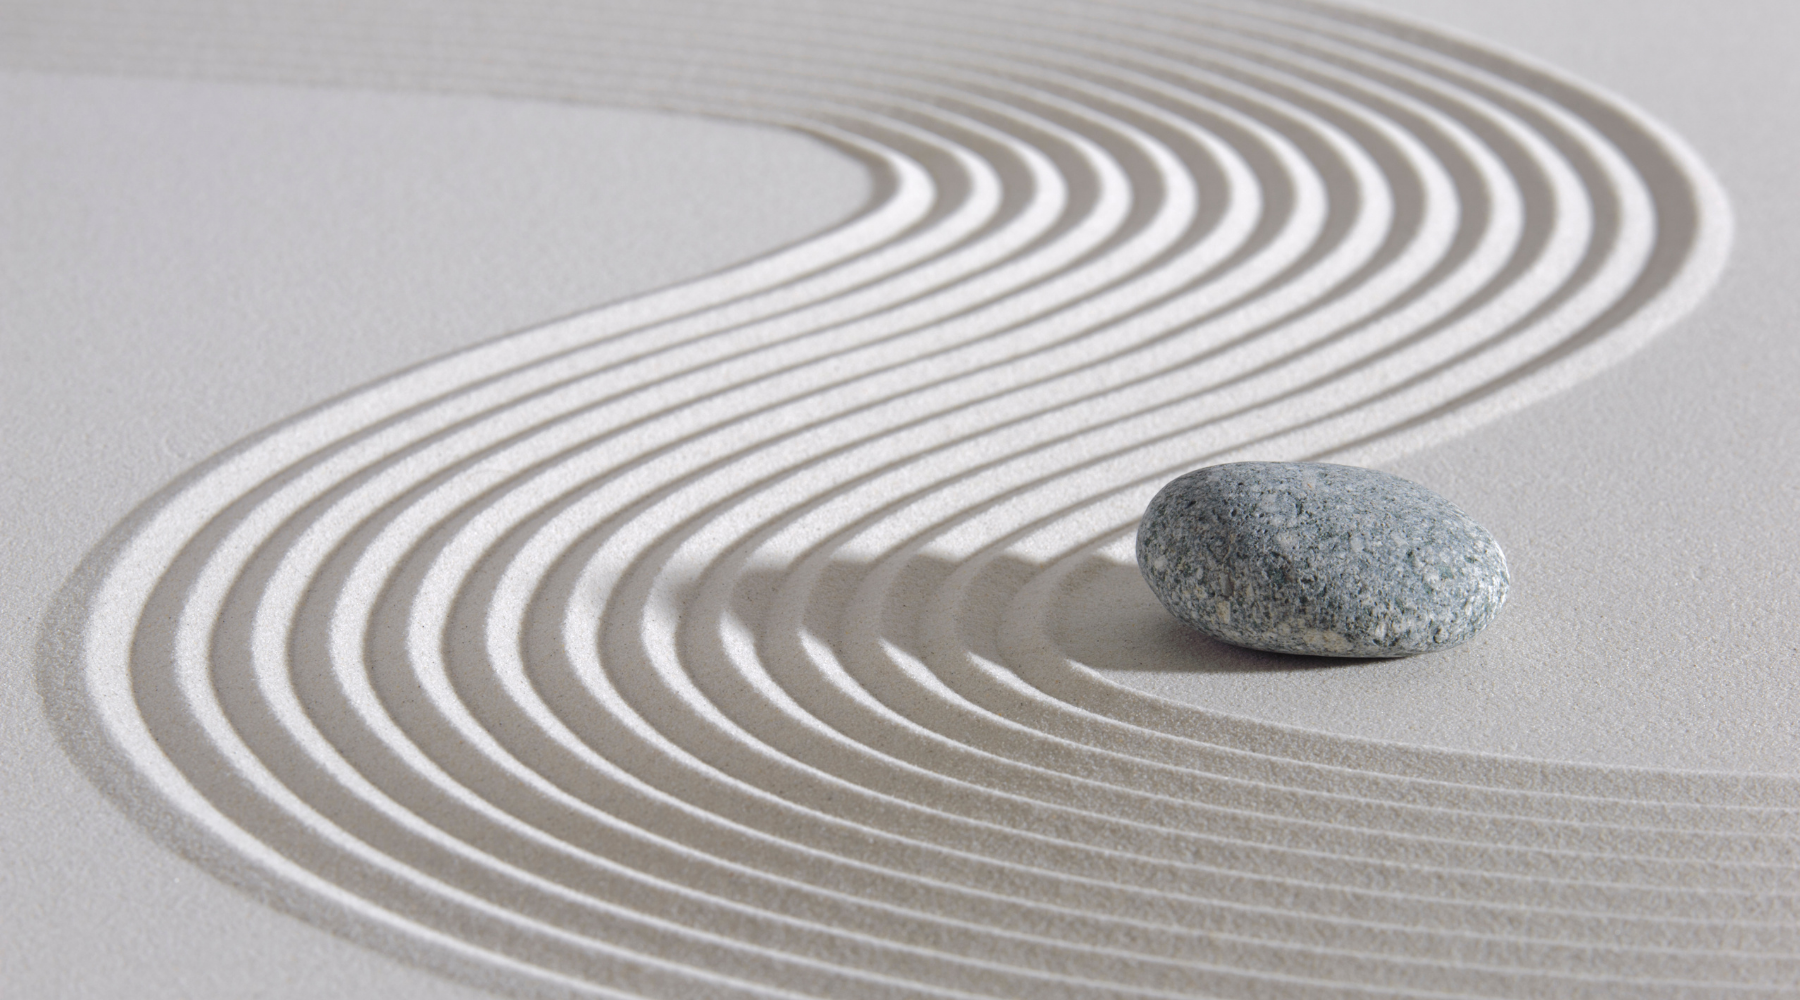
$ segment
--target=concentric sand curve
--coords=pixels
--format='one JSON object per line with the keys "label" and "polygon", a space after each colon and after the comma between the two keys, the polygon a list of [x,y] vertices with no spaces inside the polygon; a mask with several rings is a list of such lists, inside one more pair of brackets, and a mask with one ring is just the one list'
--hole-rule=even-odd
{"label": "concentric sand curve", "polygon": [[39,52],[117,67],[490,92],[685,111],[801,129],[868,166],[877,197],[832,231],[735,268],[424,364],[293,418],[199,468],[139,509],[68,583],[41,659],[46,697],[70,749],[130,812],[213,871],[325,926],[507,991],[646,996],[1775,996],[1799,981],[1794,824],[1800,793],[1784,778],[1621,771],[1371,743],[1208,713],[1113,684],[1058,646],[1059,600],[1174,473],[1233,457],[1378,459],[1438,439],[1586,377],[1670,323],[1704,293],[1723,263],[1730,221],[1719,189],[1680,143],[1633,111],[1546,70],[1421,30],[1312,4],[1116,5],[565,6],[547,3],[500,21],[474,10],[370,7],[347,27],[295,7],[196,22],[168,9],[45,14]]}

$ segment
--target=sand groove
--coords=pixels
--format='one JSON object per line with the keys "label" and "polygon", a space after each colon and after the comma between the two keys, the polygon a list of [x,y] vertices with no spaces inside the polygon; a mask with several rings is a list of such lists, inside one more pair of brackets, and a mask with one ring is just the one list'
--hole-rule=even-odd
{"label": "sand groove", "polygon": [[1057,629],[1066,582],[1117,555],[1153,490],[1182,470],[1237,457],[1380,460],[1565,388],[1631,350],[1698,300],[1723,264],[1730,216],[1706,170],[1654,122],[1548,70],[1409,27],[1314,5],[997,4],[564,7],[496,23],[462,7],[437,12],[429,46],[403,10],[369,7],[348,27],[302,5],[228,23],[145,7],[96,29],[62,13],[69,61],[109,36],[115,63],[179,58],[193,72],[468,90],[672,109],[803,129],[868,165],[878,196],[834,230],[733,269],[433,361],[293,418],[202,467],[141,508],[70,582],[43,658],[46,695],[72,749],[128,808],[208,867],[319,923],[509,991],[635,995],[1029,996],[1782,995],[1797,979],[1794,785],[1780,778],[1614,770],[1368,743],[1207,713],[1115,685],[1079,660]]}

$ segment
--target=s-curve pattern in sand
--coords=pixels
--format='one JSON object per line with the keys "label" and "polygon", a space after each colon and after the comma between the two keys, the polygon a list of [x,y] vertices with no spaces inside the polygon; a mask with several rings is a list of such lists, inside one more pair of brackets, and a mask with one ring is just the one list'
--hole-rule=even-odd
{"label": "s-curve pattern in sand", "polygon": [[235,17],[191,16],[178,4],[48,6],[25,51],[40,63],[502,93],[713,115],[799,129],[867,164],[877,196],[831,231],[718,274],[463,351],[319,406],[210,461],[140,508],[69,582],[43,649],[44,693],[68,747],[133,816],[210,870],[338,932],[508,992],[624,996],[1776,996],[1799,982],[1794,834],[1800,789],[1788,778],[1614,770],[1359,741],[1208,713],[1113,684],[1058,649],[1051,607],[1062,578],[1130,533],[1149,495],[1179,471],[1234,458],[1373,460],[1447,435],[1586,377],[1670,323],[1705,292],[1724,258],[1730,219],[1717,187],[1678,142],[1640,115],[1553,72],[1418,29],[1314,4],[978,4],[521,5],[500,16],[470,7],[269,6]]}

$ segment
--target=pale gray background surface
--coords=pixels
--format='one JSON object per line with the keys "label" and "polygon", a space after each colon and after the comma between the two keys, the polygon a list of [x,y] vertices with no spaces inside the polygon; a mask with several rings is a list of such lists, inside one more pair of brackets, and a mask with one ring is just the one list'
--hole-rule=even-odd
{"label": "pale gray background surface", "polygon": [[[319,931],[229,889],[155,844],[93,790],[54,746],[33,686],[32,647],[44,605],[85,551],[137,502],[199,459],[310,403],[436,353],[742,259],[820,228],[858,206],[866,185],[857,167],[812,142],[774,131],[645,115],[491,101],[17,74],[0,81],[0,257],[5,445],[0,613],[5,798],[0,981],[17,996],[445,996],[476,993]],[[1451,657],[1287,674],[1147,672],[1130,682],[1221,709],[1322,729],[1447,746],[1623,764],[1794,772],[1800,711],[1796,506],[1800,506],[1800,349],[1791,333],[1800,212],[1791,177],[1800,154],[1800,79],[1788,58],[1794,18],[1776,4],[1684,5],[1406,2],[1385,5],[1523,52],[1624,96],[1682,134],[1725,182],[1739,220],[1731,265],[1709,301],[1626,363],[1562,396],[1389,467],[1445,492],[1496,532],[1514,563],[1516,594],[1503,619],[1477,644]]]}

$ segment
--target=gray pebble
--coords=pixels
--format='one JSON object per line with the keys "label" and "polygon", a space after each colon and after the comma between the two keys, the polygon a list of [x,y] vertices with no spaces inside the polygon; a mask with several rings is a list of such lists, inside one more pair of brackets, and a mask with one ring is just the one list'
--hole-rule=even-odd
{"label": "gray pebble", "polygon": [[1405,479],[1375,470],[1320,463],[1245,462],[1202,468],[1171,481],[1151,500],[1137,532],[1137,562],[1147,582],[1171,614],[1205,634],[1234,645],[1277,652],[1354,657],[1394,657],[1445,649],[1471,638],[1494,618],[1506,598],[1510,580],[1504,557],[1493,536],[1441,496]]}

